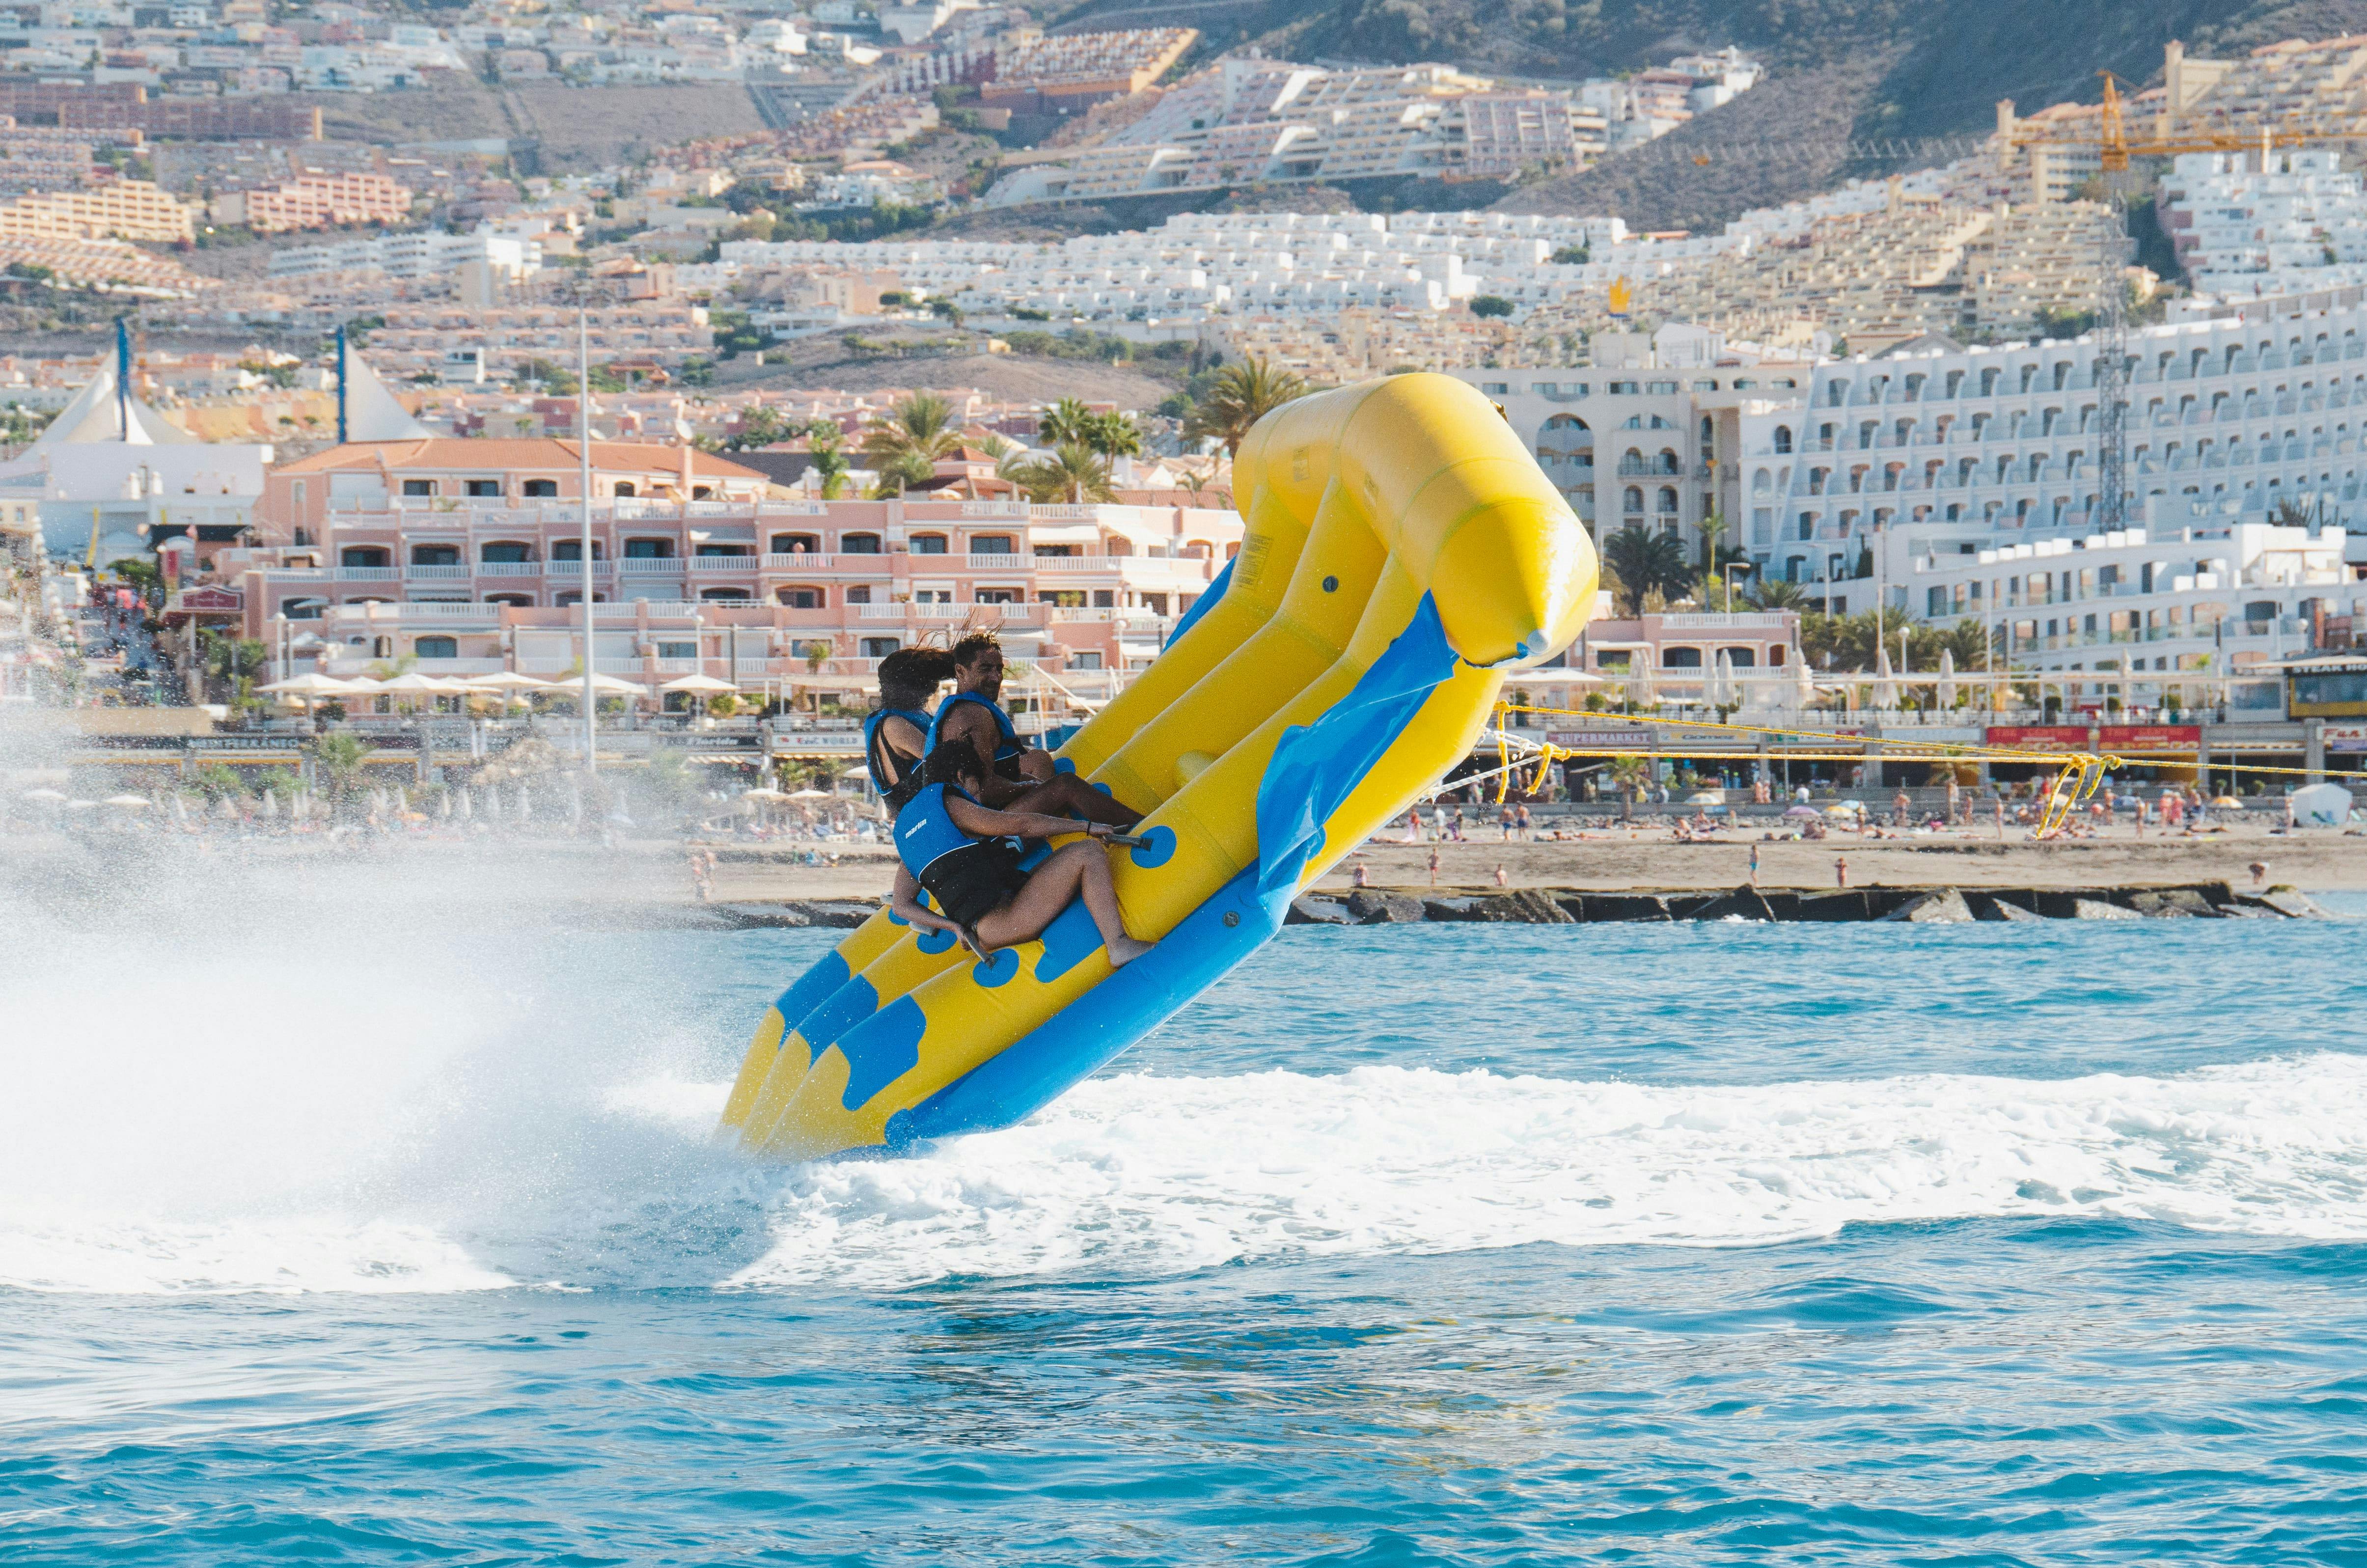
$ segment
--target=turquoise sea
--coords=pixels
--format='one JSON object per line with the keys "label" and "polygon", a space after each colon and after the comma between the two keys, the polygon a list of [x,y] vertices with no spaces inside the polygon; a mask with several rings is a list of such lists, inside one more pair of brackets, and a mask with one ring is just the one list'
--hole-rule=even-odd
{"label": "turquoise sea", "polygon": [[1026,1126],[896,1159],[755,1169],[707,1140],[749,1025],[829,934],[643,932],[321,895],[292,919],[270,902],[170,923],[16,911],[24,937],[0,988],[0,1563],[2313,1563],[2367,1562],[2367,1063],[2358,1014],[2367,923],[1294,928],[1195,1009]]}

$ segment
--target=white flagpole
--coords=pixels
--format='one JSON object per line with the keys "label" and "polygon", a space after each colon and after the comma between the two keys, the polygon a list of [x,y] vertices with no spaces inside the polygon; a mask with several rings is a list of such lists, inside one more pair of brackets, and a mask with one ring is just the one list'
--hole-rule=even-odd
{"label": "white flagpole", "polygon": [[595,581],[589,413],[588,336],[588,313],[579,305],[579,357],[578,426],[580,470],[581,543],[583,574],[581,602],[583,628],[582,710],[583,765],[587,776],[596,771],[595,741],[596,725],[595,635]]}

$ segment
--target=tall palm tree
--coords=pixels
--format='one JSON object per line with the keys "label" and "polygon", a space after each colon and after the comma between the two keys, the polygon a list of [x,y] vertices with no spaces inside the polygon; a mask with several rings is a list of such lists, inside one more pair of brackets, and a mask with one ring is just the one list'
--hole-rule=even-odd
{"label": "tall palm tree", "polygon": [[1763,610],[1802,609],[1806,606],[1807,597],[1798,583],[1761,575],[1753,582],[1746,596],[1757,608]]}
{"label": "tall palm tree", "polygon": [[1189,440],[1215,437],[1222,442],[1229,457],[1237,457],[1240,445],[1258,420],[1273,410],[1306,395],[1314,390],[1304,378],[1285,368],[1277,368],[1262,357],[1218,369],[1206,395],[1195,405],[1186,419],[1184,435]]}
{"label": "tall palm tree", "polygon": [[1072,397],[1063,397],[1039,419],[1038,438],[1048,446],[1057,446],[1064,442],[1088,442],[1098,416],[1092,413],[1082,400]]}
{"label": "tall palm tree", "polygon": [[952,406],[944,398],[922,392],[901,402],[865,430],[862,449],[878,469],[911,472],[915,462],[927,468],[959,447],[962,438],[954,425]]}
{"label": "tall palm tree", "polygon": [[1105,457],[1140,457],[1145,449],[1141,431],[1131,416],[1121,412],[1092,417],[1081,443]]}
{"label": "tall palm tree", "polygon": [[1004,466],[1003,474],[1040,504],[1062,501],[1077,504],[1116,500],[1108,460],[1078,442],[1067,442],[1057,446],[1049,456]]}
{"label": "tall palm tree", "polygon": [[1603,541],[1602,559],[1619,582],[1618,595],[1630,616],[1640,615],[1645,598],[1653,592],[1681,592],[1691,584],[1691,562],[1681,540],[1671,533],[1630,523]]}

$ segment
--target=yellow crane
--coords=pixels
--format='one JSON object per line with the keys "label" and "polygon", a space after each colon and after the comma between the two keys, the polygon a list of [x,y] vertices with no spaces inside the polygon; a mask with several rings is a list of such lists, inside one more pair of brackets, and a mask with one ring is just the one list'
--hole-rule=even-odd
{"label": "yellow crane", "polygon": [[2271,121],[2243,127],[2223,120],[2179,128],[2165,133],[2130,137],[2126,120],[2126,106],[2114,74],[2104,70],[2102,99],[2095,118],[2074,122],[2029,120],[2017,127],[2009,139],[2017,151],[2033,147],[2094,148],[2105,176],[2126,173],[2132,157],[2170,156],[2195,152],[2259,152],[2265,157],[2277,149],[2367,141],[2367,112],[2332,112],[2324,117]]}

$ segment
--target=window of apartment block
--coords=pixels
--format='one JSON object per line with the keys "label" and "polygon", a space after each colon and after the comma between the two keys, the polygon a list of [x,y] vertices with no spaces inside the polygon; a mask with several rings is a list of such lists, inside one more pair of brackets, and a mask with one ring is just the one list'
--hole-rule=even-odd
{"label": "window of apartment block", "polygon": [[805,609],[818,609],[823,608],[823,591],[815,587],[784,587],[776,590],[776,596],[777,603],[787,608]]}
{"label": "window of apartment block", "polygon": [[481,561],[491,563],[517,563],[529,562],[532,558],[530,547],[527,543],[498,541],[485,543],[481,548]]}
{"label": "window of apartment block", "polygon": [[844,593],[844,603],[850,605],[866,605],[873,602],[872,588],[867,585],[857,585],[846,588]]}
{"label": "window of apartment block", "polygon": [[411,553],[411,564],[421,566],[455,565],[461,563],[459,547],[456,545],[414,545]]}
{"label": "window of apartment block", "polygon": [[[563,539],[553,541],[550,547],[549,559],[555,562],[581,562],[583,558],[581,539]],[[606,559],[604,542],[595,539],[593,542],[593,559],[596,562]]]}
{"label": "window of apartment block", "polygon": [[698,657],[698,643],[695,641],[676,641],[673,642],[658,642],[655,645],[657,657],[668,659],[690,659]]}
{"label": "window of apartment block", "polygon": [[406,479],[402,482],[402,494],[407,497],[417,497],[433,496],[436,493],[435,482],[431,480],[416,479]]}
{"label": "window of apartment block", "polygon": [[912,536],[910,541],[910,553],[917,555],[943,555],[947,553],[947,540],[946,536],[937,534],[921,534]]}
{"label": "window of apartment block", "polygon": [[474,497],[499,497],[504,494],[502,481],[487,479],[472,479],[465,482],[465,494]]}
{"label": "window of apartment block", "polygon": [[1071,653],[1068,658],[1069,668],[1078,671],[1100,671],[1103,667],[1103,656],[1098,651],[1091,652]]}
{"label": "window of apartment block", "polygon": [[1008,605],[1021,603],[1021,590],[1014,588],[995,588],[980,587],[976,590],[974,602],[980,605]]}
{"label": "window of apartment block", "polygon": [[522,495],[530,498],[553,498],[559,494],[557,481],[548,479],[526,480],[522,486]]}
{"label": "window of apartment block", "polygon": [[[842,553],[873,555],[881,553],[879,535],[869,533],[849,533],[842,536],[839,548]],[[915,545],[915,552],[921,552]]]}
{"label": "window of apartment block", "polygon": [[892,636],[866,637],[859,640],[859,656],[866,658],[883,658],[897,652],[900,646],[900,640]]}
{"label": "window of apartment block", "polygon": [[970,552],[976,554],[997,555],[1010,555],[1015,553],[1012,538],[1008,536],[993,535],[973,536],[970,544]]}
{"label": "window of apartment block", "polygon": [[1037,602],[1065,608],[1085,608],[1085,596],[1082,590],[1038,590]]}
{"label": "window of apartment block", "polygon": [[674,541],[668,539],[639,538],[625,540],[624,553],[627,559],[671,559],[674,552]]}
{"label": "window of apartment block", "polygon": [[618,482],[613,487],[612,495],[621,498],[634,498],[637,494],[636,485],[629,482]]}
{"label": "window of apartment block", "polygon": [[715,558],[741,558],[753,556],[753,547],[745,544],[718,543],[699,543],[695,546],[695,554],[699,557]]}
{"label": "window of apartment block", "polygon": [[736,587],[708,587],[700,594],[700,600],[709,602],[739,602],[746,598],[744,591]]}
{"label": "window of apartment block", "polygon": [[772,535],[769,544],[770,551],[776,554],[818,553],[820,550],[820,536],[809,534],[784,534]]}
{"label": "window of apartment block", "polygon": [[1479,388],[1485,395],[1501,396],[1509,395],[1509,383],[1501,381],[1483,382]]}
{"label": "window of apartment block", "polygon": [[368,546],[355,546],[343,549],[340,554],[340,564],[348,567],[384,567],[390,564],[388,551],[382,547]]}
{"label": "window of apartment block", "polygon": [[1161,594],[1145,594],[1140,596],[1140,606],[1156,615],[1163,617],[1168,614],[1169,595]]}
{"label": "window of apartment block", "polygon": [[457,639],[447,636],[421,636],[414,640],[413,652],[420,660],[454,658],[458,656]]}
{"label": "window of apartment block", "polygon": [[1093,607],[1106,608],[1115,608],[1116,602],[1115,591],[1107,589],[1093,590]]}

